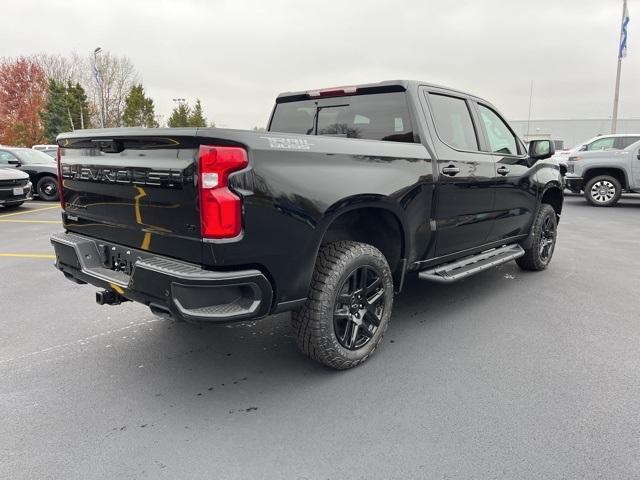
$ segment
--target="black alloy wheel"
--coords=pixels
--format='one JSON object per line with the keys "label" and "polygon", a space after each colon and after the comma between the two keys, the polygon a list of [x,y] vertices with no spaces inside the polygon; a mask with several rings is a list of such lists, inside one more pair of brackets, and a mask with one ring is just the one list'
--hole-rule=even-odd
{"label": "black alloy wheel", "polygon": [[337,296],[333,315],[334,330],[339,343],[348,350],[357,350],[365,346],[373,337],[380,325],[385,306],[385,290],[380,274],[374,266],[363,265],[352,272],[344,281]]}
{"label": "black alloy wheel", "polygon": [[555,246],[556,232],[556,223],[551,215],[545,217],[543,223],[541,231],[541,238],[539,246],[540,252],[540,259],[545,263],[549,262]]}

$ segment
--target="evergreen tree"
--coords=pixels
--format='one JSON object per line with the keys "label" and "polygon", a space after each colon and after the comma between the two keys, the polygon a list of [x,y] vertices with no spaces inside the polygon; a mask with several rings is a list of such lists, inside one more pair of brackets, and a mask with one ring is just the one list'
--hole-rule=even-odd
{"label": "evergreen tree", "polygon": [[201,103],[199,99],[197,99],[194,107],[189,116],[189,126],[198,127],[206,127],[207,125],[206,119],[203,115]]}
{"label": "evergreen tree", "polygon": [[66,88],[66,104],[71,124],[72,129],[82,129],[91,128],[89,104],[87,98],[84,88],[78,83],[73,84],[69,81]]}
{"label": "evergreen tree", "polygon": [[65,85],[61,82],[49,78],[45,105],[45,109],[41,114],[44,130],[44,134],[48,142],[54,143],[58,134],[64,132],[71,130],[71,127],[67,110],[67,97]]}
{"label": "evergreen tree", "polygon": [[155,113],[153,100],[145,96],[143,85],[139,84],[133,86],[130,91],[125,100],[125,107],[122,119],[124,125],[130,127],[135,127],[137,126],[151,128],[157,128],[158,124],[155,118]]}
{"label": "evergreen tree", "polygon": [[178,106],[173,109],[172,113],[167,122],[168,126],[172,128],[181,127],[186,127],[190,126],[190,120],[191,112],[189,106],[183,102],[179,102]]}

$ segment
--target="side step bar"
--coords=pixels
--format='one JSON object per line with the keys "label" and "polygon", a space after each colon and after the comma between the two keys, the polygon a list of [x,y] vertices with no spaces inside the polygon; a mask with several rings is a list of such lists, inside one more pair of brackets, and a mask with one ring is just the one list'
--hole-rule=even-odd
{"label": "side step bar", "polygon": [[501,247],[464,258],[460,260],[438,266],[434,268],[422,271],[418,275],[420,279],[444,283],[450,283],[459,280],[520,257],[525,253],[521,246],[516,244]]}

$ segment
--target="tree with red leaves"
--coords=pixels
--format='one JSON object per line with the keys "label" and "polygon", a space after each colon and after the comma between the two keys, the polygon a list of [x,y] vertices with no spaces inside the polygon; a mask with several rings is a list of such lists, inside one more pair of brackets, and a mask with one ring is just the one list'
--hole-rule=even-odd
{"label": "tree with red leaves", "polygon": [[22,57],[0,64],[0,143],[12,145],[29,146],[44,142],[43,127],[40,113],[45,107],[47,84],[46,75],[40,66],[34,61]]}

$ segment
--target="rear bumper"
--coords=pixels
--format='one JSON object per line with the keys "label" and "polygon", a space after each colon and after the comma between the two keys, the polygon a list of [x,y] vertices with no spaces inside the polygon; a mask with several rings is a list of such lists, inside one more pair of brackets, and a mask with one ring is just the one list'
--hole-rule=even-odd
{"label": "rear bumper", "polygon": [[[60,233],[50,237],[56,256],[56,267],[64,273],[66,277],[75,282],[86,283],[115,292],[123,298],[146,304],[156,313],[164,313],[185,321],[222,323],[266,316],[271,308],[273,292],[270,282],[259,270],[217,271],[205,270],[199,266],[119,245],[71,233]],[[118,258],[132,267],[126,271],[118,271],[108,268],[111,252],[117,252]]]}

